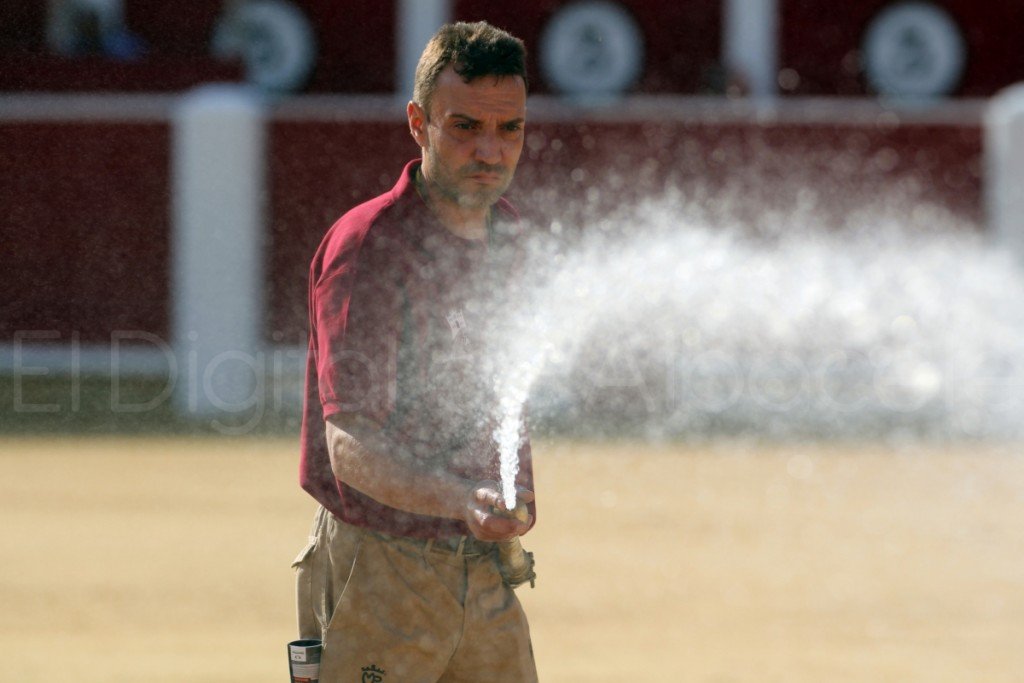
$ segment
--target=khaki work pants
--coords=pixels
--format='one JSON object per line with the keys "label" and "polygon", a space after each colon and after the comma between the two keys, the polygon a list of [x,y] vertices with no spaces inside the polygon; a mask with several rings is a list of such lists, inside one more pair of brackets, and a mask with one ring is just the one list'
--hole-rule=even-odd
{"label": "khaki work pants", "polygon": [[345,524],[321,507],[315,518],[309,543],[295,560],[299,637],[323,639],[320,683],[357,683],[361,681],[381,681],[385,683],[529,683],[538,680],[525,615],[513,591],[503,584],[493,555],[465,556],[408,539],[394,538]]}

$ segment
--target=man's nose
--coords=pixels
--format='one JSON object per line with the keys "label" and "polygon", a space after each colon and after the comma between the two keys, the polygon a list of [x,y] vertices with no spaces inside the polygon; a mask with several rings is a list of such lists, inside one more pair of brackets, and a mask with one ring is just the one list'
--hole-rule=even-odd
{"label": "man's nose", "polygon": [[477,161],[493,164],[501,161],[501,142],[494,133],[484,132],[477,136],[475,155]]}

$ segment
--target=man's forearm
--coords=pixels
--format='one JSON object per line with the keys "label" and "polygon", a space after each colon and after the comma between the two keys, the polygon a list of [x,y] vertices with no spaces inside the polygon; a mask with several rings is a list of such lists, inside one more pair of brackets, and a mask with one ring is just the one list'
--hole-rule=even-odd
{"label": "man's forearm", "polygon": [[466,505],[475,483],[439,469],[432,468],[406,455],[375,426],[365,422],[346,421],[330,417],[327,421],[327,440],[333,473],[340,480],[364,494],[387,506],[417,514],[463,520],[467,512]]}

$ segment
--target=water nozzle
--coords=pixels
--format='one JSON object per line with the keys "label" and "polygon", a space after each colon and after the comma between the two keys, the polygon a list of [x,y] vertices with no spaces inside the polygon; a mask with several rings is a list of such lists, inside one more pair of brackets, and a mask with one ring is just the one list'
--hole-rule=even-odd
{"label": "water nozzle", "polygon": [[[513,589],[529,581],[531,588],[535,585],[536,574],[534,568],[533,554],[524,550],[519,537],[497,543],[499,571],[505,583]],[[525,504],[520,502],[511,510],[499,510],[495,509],[495,513],[515,518],[523,522],[528,521],[529,513]]]}

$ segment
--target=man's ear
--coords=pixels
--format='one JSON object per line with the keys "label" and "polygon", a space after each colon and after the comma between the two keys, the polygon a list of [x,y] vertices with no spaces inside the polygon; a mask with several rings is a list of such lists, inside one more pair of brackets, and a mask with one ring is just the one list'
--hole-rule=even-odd
{"label": "man's ear", "polygon": [[411,135],[421,148],[426,148],[428,145],[427,122],[426,114],[422,107],[414,101],[410,101],[407,106],[407,116]]}

